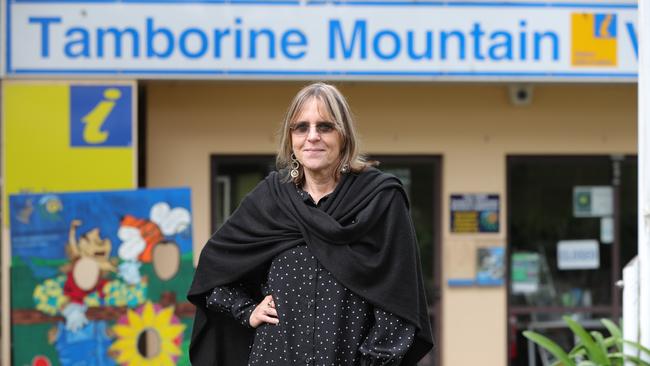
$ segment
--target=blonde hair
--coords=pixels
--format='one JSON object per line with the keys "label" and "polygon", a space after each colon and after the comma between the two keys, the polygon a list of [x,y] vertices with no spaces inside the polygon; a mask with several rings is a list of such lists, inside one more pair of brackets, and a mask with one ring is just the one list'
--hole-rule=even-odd
{"label": "blonde hair", "polygon": [[[359,144],[353,118],[348,104],[345,98],[337,88],[327,83],[319,82],[306,86],[296,94],[287,112],[280,131],[280,145],[276,160],[276,168],[281,169],[290,169],[292,161],[291,156],[293,152],[291,132],[291,126],[299,116],[306,104],[314,98],[319,102],[320,112],[334,123],[342,139],[341,149],[339,162],[333,171],[334,177],[337,181],[340,176],[343,166],[347,164],[350,172],[360,172],[371,166],[379,164],[374,161],[368,161],[359,150]],[[302,164],[298,169],[299,173],[297,177],[291,178],[287,173],[287,180],[292,180],[294,184],[302,185],[305,180]]]}

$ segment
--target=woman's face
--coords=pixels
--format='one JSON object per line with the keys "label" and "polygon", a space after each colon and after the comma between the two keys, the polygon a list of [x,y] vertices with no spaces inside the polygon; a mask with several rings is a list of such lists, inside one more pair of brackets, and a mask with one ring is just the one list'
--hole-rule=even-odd
{"label": "woman's face", "polygon": [[321,115],[320,111],[325,108],[319,108],[320,103],[315,97],[307,102],[299,113],[296,119],[292,124],[291,139],[294,154],[304,169],[305,175],[312,176],[328,174],[335,168],[339,161],[342,142],[341,136],[333,122]]}

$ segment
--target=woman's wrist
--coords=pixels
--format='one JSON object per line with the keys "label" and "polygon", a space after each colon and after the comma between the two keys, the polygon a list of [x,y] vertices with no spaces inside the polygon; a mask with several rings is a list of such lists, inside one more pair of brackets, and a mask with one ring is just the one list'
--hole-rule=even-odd
{"label": "woman's wrist", "polygon": [[238,318],[239,322],[244,326],[248,328],[254,328],[250,323],[251,316],[254,310],[255,310],[256,304],[252,303],[245,309],[241,312],[239,317]]}
{"label": "woman's wrist", "polygon": [[272,295],[267,295],[254,309],[251,314],[249,320],[249,324],[252,328],[256,328],[265,323],[276,324],[280,323],[277,317],[277,312],[275,308],[275,304],[273,300]]}

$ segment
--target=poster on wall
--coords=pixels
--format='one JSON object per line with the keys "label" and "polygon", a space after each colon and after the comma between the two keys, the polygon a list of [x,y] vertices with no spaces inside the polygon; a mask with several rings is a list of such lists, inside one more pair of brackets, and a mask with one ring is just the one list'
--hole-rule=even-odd
{"label": "poster on wall", "polygon": [[598,269],[600,266],[600,259],[599,242],[596,240],[562,240],[557,242],[557,268],[560,270],[575,270]]}
{"label": "poster on wall", "polygon": [[499,194],[452,194],[450,197],[450,229],[452,233],[499,233]]}
{"label": "poster on wall", "polygon": [[477,286],[503,286],[505,269],[504,260],[505,249],[502,247],[483,247],[477,249],[477,259],[476,282]]}
{"label": "poster on wall", "polygon": [[573,186],[573,207],[574,217],[580,217],[584,218],[589,217],[605,217],[613,215],[613,187],[609,186]]}
{"label": "poster on wall", "polygon": [[13,365],[102,365],[189,365],[188,352],[193,306],[184,300],[193,275],[190,194],[189,188],[68,193],[20,194],[10,196],[11,246],[11,322],[13,350]]}
{"label": "poster on wall", "polygon": [[513,294],[534,294],[540,289],[540,275],[541,263],[539,253],[529,252],[516,252],[511,255],[511,289]]}

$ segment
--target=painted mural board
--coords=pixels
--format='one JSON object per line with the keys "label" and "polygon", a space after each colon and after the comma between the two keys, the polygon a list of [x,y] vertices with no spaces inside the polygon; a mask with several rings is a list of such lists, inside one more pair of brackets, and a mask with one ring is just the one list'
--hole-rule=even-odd
{"label": "painted mural board", "polygon": [[106,366],[111,365],[188,365],[187,353],[194,307],[184,299],[193,274],[191,223],[190,190],[185,188],[66,193],[22,194],[10,196],[11,244],[11,302],[13,365],[43,366],[48,365]]}
{"label": "painted mural board", "polygon": [[[2,242],[9,243],[8,196],[12,194],[87,191],[114,189],[134,189],[137,185],[137,102],[136,83],[132,81],[111,81],[87,80],[83,81],[3,80],[2,85],[2,178]],[[11,257],[11,245],[3,245],[1,258],[2,300],[3,309],[9,308],[9,269]],[[12,350],[9,343],[11,326],[8,312],[2,312],[1,364],[9,364]]]}

